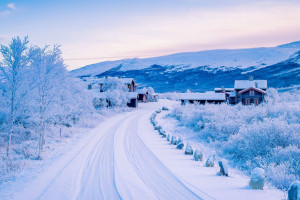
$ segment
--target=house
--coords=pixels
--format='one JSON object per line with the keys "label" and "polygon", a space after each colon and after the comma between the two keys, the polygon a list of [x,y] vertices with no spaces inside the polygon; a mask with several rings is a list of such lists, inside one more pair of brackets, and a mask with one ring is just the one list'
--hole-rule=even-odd
{"label": "house", "polygon": [[233,91],[229,93],[229,96],[227,100],[229,100],[227,102],[232,105],[236,104],[235,100],[236,102],[236,93],[237,92]]}
{"label": "house", "polygon": [[249,87],[251,88],[245,89],[239,92],[239,98],[240,102],[244,105],[248,105],[253,104],[257,105],[263,102],[264,101],[264,97],[266,93],[265,91],[254,87]]}
{"label": "house", "polygon": [[182,105],[186,104],[187,103],[192,103],[207,104],[205,103],[220,104],[226,102],[226,97],[225,93],[205,92],[207,93],[184,93],[180,94],[179,100],[181,101]]}
{"label": "house", "polygon": [[138,101],[145,102],[147,102],[148,98],[148,90],[146,88],[142,88],[144,89],[141,89],[137,91],[138,93]]}
{"label": "house", "polygon": [[136,92],[127,92],[128,101],[127,104],[128,107],[132,107],[134,108],[138,107],[138,93]]}
{"label": "house", "polygon": [[226,88],[222,87],[220,88],[216,88],[214,89],[215,93],[229,93],[234,91],[234,88]]}
{"label": "house", "polygon": [[233,92],[234,92],[234,88],[224,88],[223,86],[220,88],[216,88],[214,89],[215,93],[225,93],[226,99],[228,103],[229,101],[230,93]]}
{"label": "house", "polygon": [[[88,87],[90,89],[97,89],[101,92],[105,92],[105,88],[109,87],[109,86],[111,83],[108,77],[104,77],[106,78],[93,78],[87,79],[90,83]],[[117,80],[121,82],[128,88],[128,92],[135,92],[137,87],[136,83],[135,83],[134,79],[130,78],[120,78]]]}
{"label": "house", "polygon": [[234,95],[235,95],[234,101],[232,97],[232,104],[236,104],[241,102],[244,105],[254,104],[257,105],[263,102],[265,98],[267,87],[267,80],[253,80],[253,77],[250,77],[249,80],[235,80],[234,87],[235,91]]}
{"label": "house", "polygon": [[[123,95],[122,99],[123,98],[127,98],[128,99],[127,106],[130,107],[137,107],[138,105],[138,95],[136,91],[137,86],[133,78],[125,78],[107,77],[103,78],[89,77],[90,78],[85,78],[84,81],[88,83],[88,89],[94,91],[95,95],[95,97],[93,100],[95,107],[102,107],[104,106],[109,107],[113,106],[111,100],[119,97],[115,97],[110,93],[113,91],[119,90]],[[126,90],[122,85],[123,83],[128,89],[126,93]],[[125,95],[126,97],[123,96]]]}
{"label": "house", "polygon": [[137,88],[137,86],[133,78],[120,78],[121,81],[125,84],[128,89],[129,92],[135,92]]}

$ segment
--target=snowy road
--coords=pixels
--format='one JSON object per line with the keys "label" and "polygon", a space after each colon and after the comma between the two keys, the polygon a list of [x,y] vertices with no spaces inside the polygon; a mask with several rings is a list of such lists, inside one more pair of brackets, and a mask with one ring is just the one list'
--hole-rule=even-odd
{"label": "snowy road", "polygon": [[[220,188],[210,189],[205,188],[207,178],[213,181],[217,179],[222,181],[221,177],[215,176],[214,170],[212,176],[200,174],[199,164],[196,166],[194,162],[180,151],[169,145],[154,131],[149,121],[149,117],[155,110],[161,106],[159,103],[150,103],[144,104],[134,111],[120,114],[109,118],[103,122],[89,134],[78,142],[69,152],[56,161],[40,175],[18,189],[14,193],[7,195],[0,195],[0,199],[33,199],[54,200],[67,199],[103,199],[107,200],[128,199],[146,200],[153,199],[175,199],[182,200],[186,199],[190,200],[197,199],[227,199],[222,194],[218,196],[216,192]],[[237,196],[246,197],[252,191],[242,190],[233,191],[239,196],[231,195],[232,190],[227,186],[229,188],[227,196],[231,199],[241,199]],[[257,199],[262,194],[256,193]],[[209,194],[205,193],[209,190]]]}
{"label": "snowy road", "polygon": [[144,124],[151,128],[149,121],[149,116],[157,109],[147,106],[131,112],[115,116],[110,118],[98,127],[90,134],[76,145],[72,150],[52,165],[46,172],[36,179],[28,184],[22,191],[18,191],[12,198],[17,199],[50,199],[122,199],[202,199],[174,175],[151,151],[144,143],[140,136],[144,130]]}

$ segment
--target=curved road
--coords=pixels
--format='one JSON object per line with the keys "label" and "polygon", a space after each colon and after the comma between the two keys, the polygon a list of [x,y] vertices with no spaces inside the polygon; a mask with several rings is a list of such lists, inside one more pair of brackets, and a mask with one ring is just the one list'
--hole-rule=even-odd
{"label": "curved road", "polygon": [[[161,138],[151,125],[149,119],[152,113],[163,105],[170,105],[171,102],[163,102],[140,104],[139,108],[125,113],[121,113],[103,120],[98,126],[78,140],[70,150],[56,160],[45,160],[41,169],[37,166],[26,175],[19,177],[14,181],[0,187],[0,200],[35,200],[39,199],[44,200],[116,200],[122,199],[129,200],[154,200],[158,199],[165,200],[228,199],[234,200],[247,199],[263,200],[268,199],[283,199],[284,193],[274,189],[258,190],[248,190],[248,177],[241,176],[232,170],[230,177],[217,176],[218,168],[207,168],[200,163],[192,161],[191,156],[184,155],[183,151],[177,150],[175,146],[171,146],[166,140]],[[161,124],[166,128],[172,124]],[[161,119],[161,123],[170,121]],[[171,131],[177,131],[171,127]]]}
{"label": "curved road", "polygon": [[[144,133],[145,124],[150,127],[149,117],[156,109],[149,106],[137,109],[131,112],[125,113],[109,118],[105,121],[90,134],[83,139],[68,153],[50,167],[43,175],[28,186],[29,189],[19,193],[13,199],[22,199],[25,197],[29,199],[87,199],[106,199],[110,200],[127,199],[187,199],[191,200],[196,199],[202,199],[192,190],[170,171],[152,152],[144,143],[140,135]],[[153,135],[157,133],[153,129]],[[33,192],[32,187],[35,188]]]}

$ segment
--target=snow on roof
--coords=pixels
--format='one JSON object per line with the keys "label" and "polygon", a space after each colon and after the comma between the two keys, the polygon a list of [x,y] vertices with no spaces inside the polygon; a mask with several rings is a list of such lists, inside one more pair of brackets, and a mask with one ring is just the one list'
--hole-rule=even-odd
{"label": "snow on roof", "polygon": [[[267,80],[235,80],[234,87],[236,89],[249,89],[247,88],[253,87],[261,89],[267,89]],[[256,85],[257,83],[257,87]]]}
{"label": "snow on roof", "polygon": [[126,94],[129,99],[132,99],[137,98],[138,94],[137,92],[127,92]]}
{"label": "snow on roof", "polygon": [[131,84],[133,80],[134,82],[134,79],[132,78],[120,78],[121,81],[125,84]]}
{"label": "snow on roof", "polygon": [[[111,95],[111,93],[105,92],[95,92],[94,95],[95,98],[105,99],[110,97]],[[137,92],[125,92],[126,97],[130,99],[132,99],[137,98],[138,94]]]}
{"label": "snow on roof", "polygon": [[145,88],[141,89],[140,88],[137,92],[139,93],[137,94],[145,94],[149,91]]}
{"label": "snow on roof", "polygon": [[[125,84],[131,84],[134,79],[132,78],[119,78],[120,81]],[[100,83],[101,84],[103,84],[107,82],[108,80],[109,82],[109,78],[118,78],[116,77],[110,77],[106,78],[101,78],[97,80],[98,79],[94,79],[94,81],[96,81]]]}
{"label": "snow on roof", "polygon": [[225,89],[223,90],[227,91],[234,91],[234,88],[216,88],[213,90],[217,91]]}
{"label": "snow on roof", "polygon": [[180,94],[180,98],[178,99],[183,100],[224,100],[225,102],[226,98],[225,93],[205,92],[207,93],[184,93]]}
{"label": "snow on roof", "polygon": [[242,94],[250,90],[254,90],[261,93],[266,94],[266,92],[260,89],[252,87],[245,89],[239,92],[239,94]]}

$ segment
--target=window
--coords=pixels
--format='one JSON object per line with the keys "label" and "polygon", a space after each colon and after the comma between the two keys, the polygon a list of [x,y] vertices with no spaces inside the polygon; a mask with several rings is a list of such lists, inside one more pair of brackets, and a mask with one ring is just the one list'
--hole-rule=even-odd
{"label": "window", "polygon": [[254,90],[250,90],[250,96],[254,96]]}
{"label": "window", "polygon": [[260,104],[259,103],[259,99],[254,99],[255,106],[256,105]]}
{"label": "window", "polygon": [[245,102],[246,105],[250,105],[250,99],[246,99]]}

